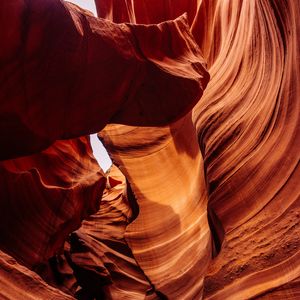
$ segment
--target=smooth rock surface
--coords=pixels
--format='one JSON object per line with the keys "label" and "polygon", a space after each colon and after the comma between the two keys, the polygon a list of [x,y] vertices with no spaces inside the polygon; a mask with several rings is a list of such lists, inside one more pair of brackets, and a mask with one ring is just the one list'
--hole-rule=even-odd
{"label": "smooth rock surface", "polygon": [[[0,120],[1,160],[38,152],[32,156],[1,162],[0,178],[1,250],[1,268],[0,282],[4,299],[14,300],[25,299],[73,299],[57,290],[65,291],[80,299],[230,299],[298,299],[300,271],[300,210],[299,206],[300,92],[300,5],[299,1],[265,0],[173,0],[95,0],[100,19],[74,5],[55,0],[1,1],[0,8],[0,39],[7,42],[0,49]],[[106,146],[115,164],[108,175],[108,183],[99,206],[105,179],[92,159],[85,138],[53,143],[58,139],[74,138],[96,131]],[[61,256],[62,264],[58,270],[64,279],[60,285],[46,272],[40,272],[37,267]],[[34,273],[20,263],[41,273],[44,281]]]}
{"label": "smooth rock surface", "polygon": [[[0,2],[0,40],[6,41],[0,52],[0,129],[1,145],[0,160],[31,154],[45,149],[57,139],[70,139],[99,131],[109,122],[114,122],[132,125],[154,125],[167,124],[190,110],[196,103],[203,91],[202,80],[207,74],[201,63],[202,57],[192,37],[187,23],[184,17],[158,25],[148,27],[141,25],[117,24],[98,18],[74,5],[57,0],[5,0]],[[169,48],[169,42],[174,44],[174,48]]]}
{"label": "smooth rock surface", "polygon": [[[207,62],[211,79],[203,96],[193,110],[193,123],[197,131],[199,144],[204,160],[204,171],[207,185],[208,205],[217,226],[211,228],[213,233],[217,235],[216,241],[224,240],[220,254],[211,262],[204,284],[204,299],[248,299],[252,297],[284,297],[297,298],[297,279],[299,275],[299,245],[297,239],[299,235],[299,151],[300,147],[299,112],[299,1],[225,1],[221,0],[209,1],[179,1],[178,5],[169,1],[161,1],[154,4],[150,1],[121,1],[124,5],[117,5],[115,1],[97,1],[99,14],[119,22],[126,21],[147,23],[163,21],[178,16],[187,10],[189,24]],[[156,133],[161,128],[153,128],[143,135],[135,134],[130,147],[126,148],[128,137],[125,127],[118,127],[126,137],[125,141],[118,140],[119,145],[115,147],[114,131],[110,132],[110,126],[101,133],[113,157],[117,159],[125,174],[130,167],[127,177],[134,184],[145,171],[139,171],[146,162],[146,158],[138,164],[130,164],[135,158],[135,151],[141,147],[141,139],[146,146],[148,140],[156,140]],[[169,167],[168,174],[174,173],[186,159],[179,150],[175,157],[169,155],[157,163],[157,168],[166,165],[169,158],[173,163],[173,168]],[[172,181],[172,176],[166,176],[155,184],[158,191],[160,186]],[[127,161],[123,158],[132,148],[134,153]],[[132,179],[131,174],[141,173]],[[177,197],[175,188],[172,196]],[[153,167],[146,166],[147,171]],[[191,164],[189,170],[193,173]],[[190,186],[195,186],[191,180]]]}
{"label": "smooth rock surface", "polygon": [[207,196],[202,157],[199,149],[196,132],[191,119],[191,113],[167,127],[153,128],[129,127],[114,125],[107,126],[100,135],[114,161],[127,178],[131,186],[139,208],[139,213],[135,220],[127,226],[125,236],[135,258],[139,265],[151,282],[156,292],[163,297],[174,299],[196,299],[201,297],[204,277],[206,270],[211,258],[211,237],[207,217]]}

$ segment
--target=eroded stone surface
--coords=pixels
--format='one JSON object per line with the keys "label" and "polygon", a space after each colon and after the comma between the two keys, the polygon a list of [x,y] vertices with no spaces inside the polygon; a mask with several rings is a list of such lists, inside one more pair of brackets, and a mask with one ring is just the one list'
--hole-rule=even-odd
{"label": "eroded stone surface", "polygon": [[[100,207],[92,205],[96,214],[90,216],[65,244],[64,254],[57,253],[58,245],[62,246],[65,238],[84,217],[81,205],[94,203],[99,194],[95,174],[85,147],[72,146],[71,155],[67,150],[71,142],[58,142],[47,150],[32,157],[3,162],[1,168],[2,213],[3,249],[28,266],[44,263],[52,255],[66,255],[60,270],[62,278],[68,278],[60,285],[46,272],[41,272],[45,280],[55,286],[54,290],[28,269],[18,285],[9,283],[3,293],[6,298],[15,300],[17,288],[30,299],[32,293],[27,286],[40,286],[42,295],[63,297],[58,288],[82,299],[105,298],[112,299],[250,299],[298,299],[300,273],[298,236],[300,219],[299,198],[299,36],[299,1],[226,1],[222,0],[130,1],[96,0],[100,20],[73,5],[54,0],[21,1],[2,1],[0,5],[0,39],[9,41],[0,49],[0,70],[1,160],[39,151],[58,139],[74,137],[101,130],[108,122],[112,123],[99,133],[115,162],[128,180],[127,188],[123,176],[106,189]],[[50,203],[63,203],[65,190],[76,197],[75,222],[53,238],[47,216],[64,223],[68,220],[66,214],[48,213]],[[81,195],[76,184],[78,174],[83,175],[86,189],[96,191],[91,198]],[[43,226],[34,228],[31,218]],[[114,179],[116,168],[109,176]],[[66,159],[71,164],[62,165]]]}

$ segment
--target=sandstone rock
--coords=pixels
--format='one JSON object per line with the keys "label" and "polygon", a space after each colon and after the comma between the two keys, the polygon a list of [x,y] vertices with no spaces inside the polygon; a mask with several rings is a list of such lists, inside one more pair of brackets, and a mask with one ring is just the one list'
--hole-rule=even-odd
{"label": "sandstone rock", "polygon": [[[16,0],[11,1],[5,0],[0,3],[0,40],[6,41],[5,46],[0,51],[1,70],[0,75],[0,130],[2,147],[0,153],[0,160],[31,154],[46,148],[56,140],[74,138],[99,131],[110,121],[132,125],[153,125],[166,124],[189,111],[196,103],[203,90],[203,85],[208,75],[201,65],[202,58],[192,38],[184,17],[158,25],[148,27],[141,25],[116,24],[104,19],[97,18],[73,5],[64,3],[59,0],[30,0],[26,1]],[[170,51],[169,42],[177,46]],[[154,44],[148,40],[153,39]]]}
{"label": "sandstone rock", "polygon": [[[2,162],[1,167],[1,227],[1,249],[32,269],[57,253],[67,236],[85,218],[82,226],[70,235],[64,250],[70,273],[78,290],[74,291],[67,286],[52,285],[73,293],[79,299],[107,298],[112,299],[295,299],[299,298],[300,259],[299,230],[299,150],[300,146],[299,113],[300,88],[299,83],[300,8],[299,1],[261,0],[245,1],[203,0],[145,1],[135,0],[96,0],[99,19],[73,5],[54,0],[1,1],[0,8],[0,40],[8,40],[0,50],[0,110],[1,160],[40,151],[58,139],[72,138],[98,131],[116,165],[111,171],[100,207],[96,205],[105,181],[90,164],[87,146],[79,147],[83,140],[57,142],[50,148],[33,156]],[[31,271],[23,269],[26,276],[16,283],[13,276],[6,281],[2,271],[0,283],[9,282],[3,293],[8,299],[15,300],[17,288],[30,299],[31,293],[24,278],[50,298],[59,290],[50,288]],[[65,190],[76,199],[75,211],[51,209],[58,203],[64,203]],[[77,184],[85,182],[84,186],[93,193],[91,197],[80,194]],[[68,155],[68,147],[72,148],[70,164],[63,164]],[[2,265],[7,266],[8,255],[4,254]],[[46,215],[57,221],[48,225]],[[59,224],[65,224],[63,231],[58,231]],[[14,263],[13,269],[25,268]],[[117,175],[117,166],[123,174]]]}
{"label": "sandstone rock", "polygon": [[1,237],[0,248],[28,267],[34,268],[54,255],[63,245],[66,238],[71,232],[79,227],[83,218],[98,210],[99,205],[106,180],[92,155],[88,137],[66,141],[60,141],[41,153],[26,157],[1,162],[0,167],[1,188],[0,193],[0,233]]}
{"label": "sandstone rock", "polygon": [[[299,246],[296,238],[299,234],[299,188],[296,184],[299,180],[299,61],[299,2],[274,1],[182,1],[175,7],[174,2],[164,1],[154,4],[150,1],[120,1],[126,5],[118,5],[113,1],[102,2],[98,0],[99,13],[118,22],[126,21],[151,23],[177,17],[186,10],[193,34],[200,47],[207,62],[211,79],[203,96],[193,110],[193,123],[197,131],[199,144],[204,161],[208,198],[208,207],[215,219],[216,227],[211,230],[219,235],[217,241],[225,239],[219,256],[211,262],[204,284],[204,299],[246,299],[263,296],[272,298],[272,294],[287,297],[297,297],[297,290],[294,283],[299,276]],[[140,135],[131,133],[129,128],[115,126],[115,131],[109,126],[100,135],[134,187],[145,172],[150,177],[147,172],[156,168],[151,166],[145,171],[140,171],[147,160],[134,164],[135,152],[151,141],[156,140],[156,133],[162,128],[153,128]],[[176,155],[167,155],[157,164],[157,168],[164,166],[169,158],[175,164],[166,173],[171,174],[185,164],[185,157],[179,150]],[[166,175],[155,187],[174,184],[173,176]],[[133,137],[130,146],[128,139],[114,136],[118,129],[121,135],[128,136],[127,129]],[[176,297],[184,297],[184,289],[180,289]],[[193,172],[191,162],[188,170]],[[196,187],[191,180],[190,187]],[[138,151],[141,156],[146,152]]]}

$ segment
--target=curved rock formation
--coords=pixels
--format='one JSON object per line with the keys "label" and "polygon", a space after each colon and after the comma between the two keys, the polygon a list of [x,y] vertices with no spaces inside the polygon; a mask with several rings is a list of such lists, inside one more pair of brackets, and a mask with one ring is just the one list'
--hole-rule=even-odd
{"label": "curved rock formation", "polygon": [[80,229],[72,233],[70,239],[70,249],[68,253],[75,276],[82,289],[77,294],[83,294],[91,298],[118,299],[144,299],[148,290],[151,290],[151,285],[136,261],[125,239],[125,232],[127,225],[135,218],[135,213],[131,206],[133,200],[127,192],[127,187],[124,176],[114,165],[110,170],[107,180],[107,185],[102,198],[100,208],[98,212],[84,220]]}
{"label": "curved rock formation", "polygon": [[[148,26],[130,25],[118,25],[102,19],[98,19],[75,6],[57,0],[47,1],[36,0],[18,1],[1,1],[0,8],[1,21],[0,40],[8,40],[0,52],[1,69],[0,76],[0,129],[2,145],[0,159],[14,158],[40,151],[58,139],[75,137],[100,130],[107,122],[112,121],[135,125],[154,125],[165,124],[183,115],[193,107],[206,85],[208,78],[199,49],[194,42],[184,17],[157,25]],[[26,157],[3,161],[1,165],[2,193],[1,208],[1,248],[28,267],[43,273],[39,268],[60,249],[68,234],[78,226],[83,218],[96,209],[101,196],[104,179],[90,155],[85,139],[57,142],[42,152]],[[136,281],[149,288],[142,274]],[[75,273],[76,255],[72,253],[71,258]],[[23,280],[20,288],[24,294],[28,287],[23,285]],[[165,43],[166,39],[175,45],[171,48]],[[154,39],[156,45],[149,43],[149,39]],[[13,297],[9,291],[6,297]],[[174,102],[175,95],[178,100]]]}
{"label": "curved rock formation", "polygon": [[[224,1],[214,1],[214,5],[205,0],[202,14],[209,20],[200,44],[210,66],[211,79],[204,96],[194,110],[194,118],[199,134],[199,142],[205,159],[206,171],[209,187],[209,203],[218,216],[225,230],[225,241],[220,255],[211,266],[206,282],[206,299],[246,299],[265,294],[272,298],[272,290],[292,282],[299,276],[299,244],[295,236],[299,236],[299,188],[296,184],[299,180],[299,156],[300,142],[299,119],[299,1],[236,1],[231,4]],[[298,298],[291,288],[284,288],[281,295]]]}
{"label": "curved rock formation", "polygon": [[[103,19],[98,19],[74,5],[64,3],[59,0],[5,0],[0,3],[0,40],[7,41],[0,51],[0,130],[2,145],[0,153],[1,160],[29,154],[45,149],[56,140],[72,138],[99,131],[110,121],[132,125],[153,125],[166,124],[187,112],[192,108],[203,91],[202,77],[207,75],[201,64],[202,58],[192,38],[184,18],[148,27],[136,25],[116,24]],[[171,51],[164,40],[172,41],[174,46]],[[155,42],[149,44],[149,38]]]}
{"label": "curved rock formation", "polygon": [[28,267],[34,268],[54,255],[62,246],[69,233],[78,228],[82,219],[93,212],[97,211],[106,180],[92,155],[88,137],[73,140],[56,142],[53,146],[42,152],[32,156],[1,162],[0,167],[1,188],[0,193],[0,233],[1,237],[0,248]]}
{"label": "curved rock formation", "polygon": [[[63,290],[79,299],[254,299],[299,299],[300,258],[299,157],[300,142],[299,117],[300,1],[262,0],[173,0],[152,1],[148,0],[96,0],[99,16],[107,19],[98,19],[76,6],[56,0],[14,0],[0,2],[0,39],[9,41],[0,49],[0,136],[3,143],[0,160],[40,151],[58,139],[76,137],[100,130],[109,123],[98,135],[105,144],[112,158],[127,180],[113,167],[99,208],[99,203],[105,180],[90,156],[90,150],[85,138],[56,143],[38,154],[1,163],[1,235],[0,248],[6,253],[1,253],[0,296],[15,300],[17,289],[24,299],[38,298],[73,299],[58,290]],[[54,267],[68,279],[57,285],[53,276],[37,269],[50,258]],[[51,287],[19,263],[37,271],[57,289]],[[56,266],[63,243],[68,237],[60,266]],[[38,287],[35,297],[28,287],[32,285]],[[97,212],[87,218],[77,230],[82,219],[92,212]]]}
{"label": "curved rock formation", "polygon": [[168,127],[152,128],[128,127],[117,125],[110,125],[100,134],[113,160],[119,167],[129,181],[139,207],[139,213],[136,219],[127,226],[125,236],[136,260],[149,279],[156,291],[165,297],[172,299],[197,299],[201,297],[204,275],[211,256],[211,239],[207,219],[207,200],[206,187],[203,169],[203,161],[199,149],[196,132],[191,119],[191,114],[188,115]]}
{"label": "curved rock formation", "polygon": [[15,259],[1,251],[0,252],[0,299],[9,299],[18,300],[16,299],[31,300],[35,299],[38,300],[52,299],[59,300],[74,300],[76,299],[66,294],[61,291],[50,286],[43,281],[36,273],[17,263]]}
{"label": "curved rock formation", "polygon": [[[214,230],[222,240],[222,226],[226,235],[220,254],[210,265],[209,272],[205,280],[205,299],[244,299],[271,294],[274,289],[281,295],[297,295],[297,289],[293,283],[299,276],[299,246],[296,238],[299,234],[299,189],[296,185],[299,179],[299,69],[299,3],[275,1],[217,1],[180,1],[179,6],[164,0],[154,4],[149,1],[123,1],[123,7],[112,1],[97,1],[99,13],[118,22],[126,21],[137,22],[156,22],[176,17],[184,11],[188,11],[188,18],[194,35],[207,61],[211,79],[202,98],[193,110],[193,122],[197,130],[200,148],[203,155],[208,191],[208,203],[218,226]],[[100,134],[112,155],[134,187],[145,172],[152,183],[152,173],[158,172],[156,168],[162,167],[167,174],[173,174],[187,158],[180,151],[162,158],[149,167],[145,158],[139,163],[135,163],[135,151],[141,155],[147,154],[143,147],[150,148],[148,140],[157,141],[156,132],[162,129],[153,128],[140,134],[116,125],[111,132],[111,126]],[[172,176],[166,176],[156,186],[156,190],[175,183]],[[139,204],[143,202],[145,183],[136,196]],[[167,158],[176,163],[165,171]],[[114,136],[118,129],[122,132],[124,138]],[[176,296],[184,298],[184,288]],[[187,167],[192,174],[193,162]],[[196,187],[191,180],[187,185]],[[175,188],[171,198],[177,195]],[[196,190],[203,184],[199,181]],[[182,275],[182,281],[187,282]]]}

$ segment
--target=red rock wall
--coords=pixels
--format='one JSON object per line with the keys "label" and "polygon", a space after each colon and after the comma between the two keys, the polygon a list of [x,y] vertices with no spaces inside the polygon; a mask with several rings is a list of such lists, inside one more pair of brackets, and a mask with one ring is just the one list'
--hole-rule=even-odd
{"label": "red rock wall", "polygon": [[[211,262],[204,283],[204,299],[247,299],[253,297],[283,297],[298,298],[297,279],[299,275],[299,246],[297,237],[299,233],[299,167],[299,42],[299,3],[295,1],[221,1],[182,1],[177,5],[168,1],[153,2],[147,1],[124,1],[123,7],[112,1],[108,2],[98,1],[98,12],[103,16],[119,22],[126,21],[152,23],[175,17],[186,11],[194,35],[207,62],[211,79],[202,98],[193,110],[193,122],[198,134],[198,142],[203,156],[208,195],[208,205],[215,222],[212,232],[218,234],[220,241],[225,233],[221,254]],[[145,176],[151,182],[160,173],[173,174],[185,164],[186,158],[179,149],[172,155],[166,155],[158,162],[141,171],[150,156],[146,150],[140,150],[142,140],[146,149],[147,139],[156,140],[156,134],[160,129],[154,128],[144,132],[144,137],[119,126],[108,126],[101,135],[113,157],[124,171],[133,187]],[[172,186],[175,198],[182,187],[175,182],[172,176],[166,175],[155,187]],[[181,288],[174,297],[193,299]],[[138,203],[143,206],[143,190],[148,182],[145,178],[141,195],[137,192]],[[135,151],[143,157],[140,163],[133,164]],[[194,165],[191,161],[188,170],[196,176],[198,171],[193,171]],[[182,274],[181,281],[188,285],[188,279]],[[186,184],[195,188],[193,181],[188,180]],[[201,188],[202,182],[197,181],[197,189]],[[115,137],[115,132],[123,135],[124,143],[121,136]],[[189,141],[192,146],[192,137],[189,131]],[[170,160],[174,165],[166,167]],[[170,138],[175,144],[175,137]],[[171,288],[164,293],[171,292]]]}
{"label": "red rock wall", "polygon": [[[0,40],[6,41],[0,52],[0,120],[1,148],[0,154],[1,166],[1,250],[5,251],[3,262],[4,269],[10,263],[10,255],[29,269],[22,268],[26,276],[20,278],[20,284],[12,285],[3,290],[1,296],[13,300],[19,288],[21,293],[31,297],[30,284],[40,286],[42,279],[30,281],[31,269],[42,275],[51,284],[79,297],[79,292],[72,287],[72,279],[63,279],[63,283],[57,283],[53,268],[67,276],[75,277],[85,289],[85,282],[76,267],[78,254],[70,253],[66,261],[73,269],[55,266],[66,239],[88,214],[97,211],[105,180],[90,152],[90,146],[85,138],[62,141],[55,140],[77,137],[100,130],[110,121],[133,125],[156,125],[165,124],[184,115],[191,109],[202,94],[208,80],[208,74],[203,66],[203,59],[192,37],[184,17],[158,25],[148,27],[136,25],[118,25],[106,20],[97,18],[73,5],[56,0],[37,0],[19,1],[1,1],[0,8]],[[148,288],[149,284],[141,271],[136,280]],[[42,288],[41,297],[45,297],[48,286],[45,282]],[[170,48],[163,40],[173,40],[175,48]],[[12,272],[19,272],[19,265],[13,262]],[[72,252],[74,247],[74,233],[71,237],[70,245]],[[149,44],[150,38],[156,41]],[[8,281],[14,281],[13,275]],[[50,288],[49,297],[53,296]],[[174,102],[175,95],[178,100]]]}
{"label": "red rock wall", "polygon": [[91,298],[100,296],[105,299],[144,299],[147,292],[152,290],[150,283],[134,257],[125,237],[126,228],[136,216],[131,204],[133,200],[127,191],[127,187],[124,175],[114,166],[113,166],[109,173],[107,180],[107,185],[102,198],[100,208],[97,213],[92,215],[82,222],[82,226],[76,231],[72,233],[70,240],[70,249],[67,254],[70,258],[71,264],[78,282],[82,288],[79,293],[87,295]]}
{"label": "red rock wall", "polygon": [[[299,65],[299,1],[238,0],[158,1],[96,0],[100,20],[73,5],[56,0],[1,1],[0,8],[0,39],[7,42],[0,49],[0,72],[1,196],[0,206],[1,222],[0,296],[5,299],[123,299],[297,299],[299,295],[299,229],[300,219],[299,198]],[[126,178],[113,166],[100,206],[99,202],[106,181],[92,157],[86,138],[54,142],[58,139],[73,138],[101,130],[108,122],[112,123],[99,133],[114,161]]]}
{"label": "red rock wall", "polygon": [[48,299],[63,300],[71,300],[75,298],[66,294],[61,291],[50,286],[43,281],[36,273],[17,263],[15,259],[1,251],[0,252],[0,295],[1,299],[9,299],[16,300],[20,299],[29,300],[35,299],[40,300]]}
{"label": "red rock wall", "polygon": [[126,228],[125,237],[139,265],[149,279],[155,290],[159,295],[173,299],[180,297],[184,299],[192,299],[201,297],[204,275],[211,258],[211,238],[207,218],[207,197],[202,158],[198,145],[196,131],[191,120],[191,114],[188,115],[168,127],[154,128],[129,127],[113,125],[109,126],[100,134],[108,148],[113,159],[127,178],[131,186],[139,207],[139,215]]}
{"label": "red rock wall", "polygon": [[299,1],[232,1],[212,1],[215,6],[205,1],[203,15],[209,16],[210,21],[204,31],[207,41],[201,40],[202,49],[210,65],[211,80],[203,97],[194,110],[194,119],[199,135],[199,142],[204,158],[209,186],[209,204],[218,216],[225,230],[225,238],[220,256],[211,264],[205,283],[206,288],[205,297],[209,299],[246,299],[264,294],[272,299],[273,290],[287,285],[282,291],[281,297],[297,298],[297,290],[292,283],[299,275],[299,215],[299,151],[300,147],[299,112]]}
{"label": "red rock wall", "polygon": [[51,147],[39,154],[7,161],[1,162],[0,167],[1,187],[0,196],[1,200],[0,205],[0,231],[1,239],[0,243],[1,249],[12,255],[19,261],[32,268],[53,256],[63,244],[69,233],[79,227],[82,219],[98,209],[106,179],[92,155],[88,137],[69,141],[63,141],[57,142]]}
{"label": "red rock wall", "polygon": [[[201,78],[206,75],[200,63],[202,59],[197,52],[184,18],[158,26],[149,27],[134,25],[119,25],[103,19],[99,19],[73,5],[63,3],[59,0],[5,0],[0,3],[0,40],[6,41],[5,46],[0,51],[1,70],[0,75],[0,130],[2,142],[0,159],[8,159],[41,151],[58,139],[68,139],[100,131],[109,121],[132,125],[151,125],[166,124],[184,114],[192,108],[203,91]],[[170,51],[163,40],[172,38],[177,47]],[[175,95],[179,100],[174,103]],[[153,39],[154,43],[149,43],[149,39]]]}

